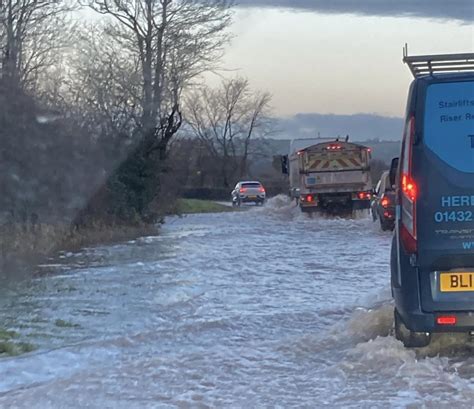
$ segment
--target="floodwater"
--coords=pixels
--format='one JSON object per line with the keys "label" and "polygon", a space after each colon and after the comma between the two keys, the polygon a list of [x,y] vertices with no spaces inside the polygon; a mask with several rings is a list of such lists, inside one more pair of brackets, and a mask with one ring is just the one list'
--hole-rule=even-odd
{"label": "floodwater", "polygon": [[138,239],[124,244],[90,248],[74,254],[66,253],[41,268],[47,274],[1,292],[0,325],[19,332],[19,340],[36,344],[37,350],[20,356],[0,358],[0,408],[384,408],[388,407],[469,408],[474,404],[474,348],[462,337],[439,337],[429,349],[407,350],[391,334],[393,308],[390,300],[388,259],[391,235],[383,232],[366,216],[349,219],[310,217],[302,214],[282,197],[275,197],[264,207],[241,212],[194,215],[182,218],[170,218],[157,236]]}

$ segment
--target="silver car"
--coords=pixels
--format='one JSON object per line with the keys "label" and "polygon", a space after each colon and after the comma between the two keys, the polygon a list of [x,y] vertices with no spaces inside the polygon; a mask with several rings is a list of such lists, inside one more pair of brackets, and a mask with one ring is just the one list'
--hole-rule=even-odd
{"label": "silver car", "polygon": [[261,183],[257,181],[242,181],[237,183],[234,189],[231,193],[233,206],[241,206],[242,203],[254,203],[258,205],[262,205],[265,201],[266,197],[266,193],[265,189]]}

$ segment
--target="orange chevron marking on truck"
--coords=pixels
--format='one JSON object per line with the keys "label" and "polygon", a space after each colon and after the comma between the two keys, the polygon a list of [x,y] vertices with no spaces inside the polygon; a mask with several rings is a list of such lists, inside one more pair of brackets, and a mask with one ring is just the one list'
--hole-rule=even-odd
{"label": "orange chevron marking on truck", "polygon": [[318,171],[316,170],[339,169],[348,169],[359,168],[363,165],[355,158],[329,158],[327,159],[318,159],[308,160],[306,167],[309,170],[313,170]]}

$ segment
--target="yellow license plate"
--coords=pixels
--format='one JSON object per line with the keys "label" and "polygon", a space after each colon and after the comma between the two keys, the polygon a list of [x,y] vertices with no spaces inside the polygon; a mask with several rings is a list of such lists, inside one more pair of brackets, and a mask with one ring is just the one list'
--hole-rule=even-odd
{"label": "yellow license plate", "polygon": [[249,199],[256,199],[256,196],[249,196]]}
{"label": "yellow license plate", "polygon": [[474,272],[452,272],[448,273],[440,273],[440,292],[453,292],[474,291]]}

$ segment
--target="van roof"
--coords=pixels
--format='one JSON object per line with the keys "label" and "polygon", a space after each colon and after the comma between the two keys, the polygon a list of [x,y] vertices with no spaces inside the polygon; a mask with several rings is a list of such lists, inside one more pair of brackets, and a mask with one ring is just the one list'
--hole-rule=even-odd
{"label": "van roof", "polygon": [[439,80],[449,80],[447,81],[456,80],[464,81],[466,80],[470,80],[474,79],[474,71],[472,72],[466,72],[462,73],[458,72],[449,73],[429,74],[417,76],[415,80],[426,80],[430,81],[430,80],[434,81]]}

